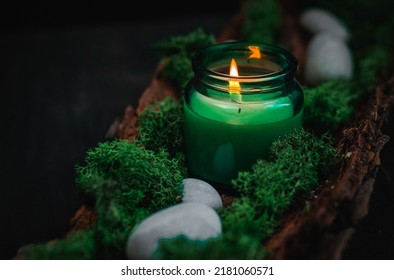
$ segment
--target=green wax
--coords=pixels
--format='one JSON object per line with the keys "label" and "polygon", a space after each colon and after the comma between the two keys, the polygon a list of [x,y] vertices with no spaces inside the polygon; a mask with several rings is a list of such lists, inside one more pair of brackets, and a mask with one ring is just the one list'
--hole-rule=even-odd
{"label": "green wax", "polygon": [[184,103],[185,119],[185,133],[186,157],[188,169],[192,173],[208,180],[224,184],[230,184],[232,179],[237,177],[238,172],[251,170],[252,165],[259,159],[266,159],[272,142],[282,135],[302,126],[302,110],[294,116],[293,106],[288,96],[271,98],[264,100],[243,103],[241,95],[232,95],[228,100],[217,100],[200,94],[195,91],[190,94],[189,104]]}
{"label": "green wax", "polygon": [[[275,97],[280,93],[271,94],[271,98],[267,97],[263,100],[247,101],[248,96],[244,96],[240,94],[229,94],[227,99],[222,100],[211,98],[194,91],[191,95],[190,100],[190,108],[196,113],[203,117],[220,122],[225,123],[239,125],[256,125],[277,122],[291,117],[294,113],[293,106],[288,96]],[[211,95],[215,90],[210,90]]]}

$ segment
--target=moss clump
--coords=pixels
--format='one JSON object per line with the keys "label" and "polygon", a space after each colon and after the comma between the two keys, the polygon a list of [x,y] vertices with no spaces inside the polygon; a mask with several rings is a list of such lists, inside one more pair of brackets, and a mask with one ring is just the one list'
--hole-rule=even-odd
{"label": "moss clump", "polygon": [[359,96],[359,92],[352,82],[331,80],[321,84],[321,85],[314,87],[304,87],[304,117],[303,121],[305,127],[314,131],[317,133],[323,133],[327,131],[335,131],[346,122],[354,115],[354,104]]}
{"label": "moss clump", "polygon": [[181,101],[177,101],[171,98],[167,98],[162,101],[158,102],[146,108],[140,116],[139,119],[139,124],[138,128],[139,136],[135,141],[145,148],[157,152],[162,149],[166,149],[172,157],[180,152],[183,152],[183,125],[184,121],[183,112],[183,104]]}
{"label": "moss clump", "polygon": [[[360,96],[375,89],[380,79],[385,77],[389,71],[389,67],[394,68],[391,66],[394,58],[391,54],[394,47],[394,18],[390,9],[384,9],[391,5],[392,0],[379,0],[375,1],[363,0],[357,2],[357,7],[354,9],[354,1],[348,0],[341,1],[339,6],[337,1],[327,0],[311,1],[305,1],[305,8],[318,6],[331,12],[343,22],[349,31],[350,37],[348,43],[352,51],[354,63],[354,78],[351,80],[360,92]],[[353,12],[349,13],[350,9]]]}
{"label": "moss clump", "polygon": [[278,41],[277,35],[279,30],[280,24],[280,16],[279,12],[280,10],[277,1],[273,0],[252,0],[247,3],[244,10],[245,16],[245,21],[242,30],[244,39],[251,42],[256,42],[272,44]]}
{"label": "moss clump", "polygon": [[240,260],[263,259],[266,255],[264,248],[262,248],[260,238],[253,234],[248,234],[243,223],[238,222],[231,228],[231,232],[225,229],[221,238],[202,241],[193,241],[182,235],[172,239],[164,239],[160,241],[159,248],[154,255],[154,259],[170,259],[177,260],[181,259],[188,260],[223,260],[225,259]]}
{"label": "moss clump", "polygon": [[358,83],[359,88],[363,88],[365,92],[369,92],[375,89],[379,82],[379,79],[384,77],[388,74],[389,66],[392,60],[389,49],[382,47],[378,46],[374,46],[369,49],[367,53],[364,57],[359,59],[358,68],[356,74],[356,79]]}
{"label": "moss clump", "polygon": [[148,215],[161,209],[175,204],[180,194],[180,183],[184,175],[180,163],[174,159],[170,159],[168,153],[163,150],[155,152],[143,148],[136,143],[132,143],[126,140],[115,140],[101,143],[94,149],[87,151],[86,166],[76,166],[77,175],[76,182],[78,187],[86,193],[94,197],[96,203],[97,221],[95,226],[99,248],[97,258],[124,258],[124,248],[127,237],[134,225]]}
{"label": "moss clump", "polygon": [[261,259],[269,253],[262,246],[265,239],[275,231],[281,219],[291,207],[301,207],[303,203],[319,185],[320,181],[333,171],[338,153],[333,147],[331,138],[327,133],[320,137],[316,136],[310,131],[300,129],[274,142],[270,151],[272,161],[259,160],[253,167],[252,171],[246,172],[240,172],[237,178],[232,183],[234,187],[240,194],[230,206],[221,209],[220,214],[223,227],[223,235],[221,239],[211,240],[205,243],[189,241],[185,237],[172,240],[167,240],[162,242],[156,256],[165,259],[169,258],[200,259]]}
{"label": "moss clump", "polygon": [[184,89],[189,81],[193,78],[194,75],[192,69],[192,65],[190,57],[182,53],[178,54],[175,54],[170,57],[163,60],[164,67],[163,72],[164,76],[171,82],[180,89]]}
{"label": "moss clump", "polygon": [[197,28],[197,29],[183,36],[173,36],[159,42],[154,45],[154,48],[157,54],[162,61],[164,66],[163,73],[166,78],[181,89],[185,87],[188,82],[193,76],[191,62],[193,55],[204,48],[209,46],[215,43],[215,36],[206,32],[201,28]]}
{"label": "moss clump", "polygon": [[190,56],[202,49],[214,43],[215,39],[214,35],[206,32],[201,28],[198,28],[185,35],[181,36],[171,36],[163,40],[156,43],[154,47],[159,57],[162,58],[167,56],[171,56],[175,54],[184,53]]}
{"label": "moss clump", "polygon": [[184,169],[176,159],[170,159],[168,153],[163,150],[155,152],[143,148],[136,143],[132,143],[126,140],[115,140],[107,142],[99,143],[98,147],[87,151],[86,166],[76,165],[76,184],[82,191],[94,199],[97,216],[97,220],[90,230],[77,233],[70,236],[53,244],[35,245],[30,258],[35,259],[124,259],[126,239],[135,225],[150,214],[177,203],[181,193],[180,183],[184,176],[182,172]]}
{"label": "moss clump", "polygon": [[117,193],[112,193],[114,187],[110,184],[106,185],[109,189],[112,198],[125,202],[125,206],[131,211],[140,205],[145,200],[144,206],[152,211],[156,211],[166,206],[174,204],[179,191],[178,185],[183,176],[182,170],[178,161],[169,158],[167,153],[163,150],[154,153],[126,140],[115,140],[101,143],[95,149],[91,149],[86,153],[86,166],[76,165],[76,171],[77,175],[76,179],[76,183],[84,192],[93,194],[95,197],[99,197],[102,193],[108,191],[102,186],[100,187],[94,182],[99,178],[116,182],[118,191]]}
{"label": "moss clump", "polygon": [[388,72],[388,65],[390,62],[390,56],[387,49],[376,46],[369,49],[363,58],[358,59],[355,63],[355,77],[351,80],[347,81],[339,80],[330,80],[314,87],[304,87],[304,126],[316,133],[322,134],[328,131],[335,133],[349,121],[353,117],[357,107],[358,102],[365,96],[376,88],[380,78],[384,77]]}
{"label": "moss clump", "polygon": [[[271,148],[272,162],[260,160],[253,166],[253,170],[249,172],[240,172],[237,178],[233,182],[234,187],[238,190],[241,196],[247,196],[252,204],[255,212],[245,221],[251,221],[258,226],[259,236],[263,239],[269,236],[275,230],[279,220],[285,212],[295,201],[302,200],[318,187],[320,180],[332,172],[335,165],[337,154],[327,134],[320,138],[306,130],[300,129],[289,135],[281,138],[274,142]],[[235,202],[230,208],[237,206],[239,203],[243,204],[246,200],[240,200]],[[224,217],[226,220],[230,217]],[[231,217],[231,210],[229,214]]]}
{"label": "moss clump", "polygon": [[[328,81],[318,86],[310,88],[305,88],[305,126],[319,133],[327,131],[335,132],[353,117],[359,101],[365,96],[373,91],[379,83],[379,79],[383,78],[387,75],[391,62],[393,59],[389,51],[394,47],[394,41],[389,41],[386,39],[394,37],[394,20],[387,20],[385,24],[378,23],[388,15],[379,13],[379,19],[376,19],[377,14],[370,12],[376,9],[380,10],[385,5],[377,5],[376,3],[368,1],[361,1],[351,15],[348,12],[347,6],[353,6],[353,2],[346,0],[338,6],[335,2],[330,1],[320,0],[318,2],[321,7],[327,9],[340,18],[345,24],[349,28],[351,36],[349,44],[353,53],[354,67],[354,77],[349,81]],[[362,18],[365,19],[361,22],[356,18]],[[383,4],[387,0],[380,0]],[[372,26],[370,22],[377,23]],[[389,26],[393,28],[386,28]]]}
{"label": "moss clump", "polygon": [[[98,250],[95,259],[114,259],[125,258],[124,254],[125,248],[125,243],[130,232],[135,224],[139,222],[154,211],[151,207],[150,203],[146,201],[146,194],[142,192],[137,193],[132,190],[128,193],[120,187],[117,182],[110,180],[105,180],[99,177],[91,180],[87,183],[87,187],[97,189],[95,198],[96,202],[95,208],[97,215],[97,220],[93,227],[95,234],[96,242]],[[130,208],[128,204],[136,205],[134,209]]]}
{"label": "moss clump", "polygon": [[26,248],[27,259],[46,260],[50,259],[57,260],[63,259],[72,260],[85,260],[92,259],[95,257],[97,249],[97,245],[95,237],[95,232],[92,230],[83,230],[85,231],[76,232],[64,239],[56,240],[55,243],[40,243],[34,244]]}

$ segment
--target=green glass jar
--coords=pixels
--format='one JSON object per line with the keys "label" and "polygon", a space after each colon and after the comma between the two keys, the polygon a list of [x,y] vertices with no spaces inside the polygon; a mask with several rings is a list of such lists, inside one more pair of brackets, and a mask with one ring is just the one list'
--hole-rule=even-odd
{"label": "green glass jar", "polygon": [[252,166],[258,159],[267,159],[270,146],[274,140],[302,126],[303,98],[302,88],[295,78],[298,66],[296,58],[286,50],[272,45],[260,44],[251,44],[240,42],[228,42],[211,46],[203,50],[194,56],[192,62],[194,77],[188,84],[185,90],[184,107],[185,126],[184,131],[186,162],[190,176],[203,179],[209,182],[227,185],[231,184],[231,180],[237,177],[239,171],[250,171]]}

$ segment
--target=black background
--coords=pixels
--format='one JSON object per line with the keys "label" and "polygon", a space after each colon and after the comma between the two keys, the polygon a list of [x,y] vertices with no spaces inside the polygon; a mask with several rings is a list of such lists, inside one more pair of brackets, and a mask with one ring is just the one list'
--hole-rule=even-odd
{"label": "black background", "polygon": [[7,259],[14,257],[17,249],[26,244],[49,240],[62,235],[69,220],[84,199],[74,186],[74,165],[83,162],[86,151],[96,146],[98,142],[103,140],[112,123],[122,115],[126,106],[130,104],[136,107],[138,98],[149,83],[158,61],[152,46],[160,40],[171,36],[184,35],[200,27],[216,36],[224,27],[238,8],[238,1],[227,1],[224,7],[215,6],[207,1],[191,2],[135,2],[98,1],[74,3],[67,1],[55,1],[48,3],[42,1],[33,3],[11,3],[1,9],[1,33],[0,50],[1,72],[1,152],[0,199],[0,258]]}

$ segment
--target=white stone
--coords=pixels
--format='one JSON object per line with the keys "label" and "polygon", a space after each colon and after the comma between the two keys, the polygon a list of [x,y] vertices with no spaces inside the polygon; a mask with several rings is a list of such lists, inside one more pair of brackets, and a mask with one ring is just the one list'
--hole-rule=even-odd
{"label": "white stone", "polygon": [[126,249],[126,254],[129,259],[152,259],[153,254],[157,248],[159,240],[163,238],[174,238],[179,235],[183,235],[192,240],[206,240],[212,238],[216,238],[220,236],[222,232],[222,227],[220,219],[215,210],[205,204],[197,203],[184,202],[159,211],[151,215],[134,228],[128,239]]}
{"label": "white stone", "polygon": [[325,10],[318,8],[310,8],[302,13],[300,17],[300,24],[307,30],[314,34],[323,33],[321,32],[328,33],[336,37],[345,41],[349,39],[349,33],[345,25],[336,16],[329,12]]}
{"label": "white stone", "polygon": [[332,35],[324,33],[320,33],[312,38],[308,45],[305,69],[305,78],[307,83],[315,85],[334,78],[343,79],[348,80],[352,78],[353,72],[353,64],[351,51],[345,42]]}
{"label": "white stone", "polygon": [[223,206],[221,197],[215,188],[211,185],[205,181],[193,178],[187,178],[183,180],[183,191],[182,202],[190,202],[201,203],[206,205],[216,210]]}

